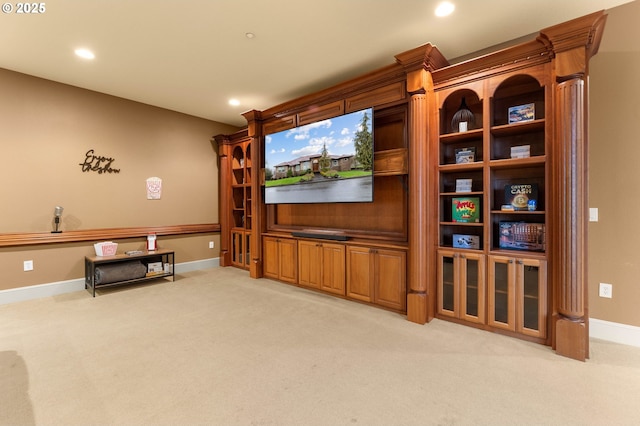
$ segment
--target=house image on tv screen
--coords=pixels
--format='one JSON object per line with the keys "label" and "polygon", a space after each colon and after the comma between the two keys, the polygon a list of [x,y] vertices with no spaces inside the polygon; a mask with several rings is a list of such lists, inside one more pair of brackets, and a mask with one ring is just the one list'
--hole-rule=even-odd
{"label": "house image on tv screen", "polygon": [[[288,162],[281,163],[275,166],[275,172],[272,178],[277,179],[306,174],[310,171],[314,172],[320,172],[321,154],[317,154],[312,156],[306,156],[300,157]],[[328,155],[330,162],[329,170],[337,171],[346,171],[357,168],[354,154],[349,155]]]}
{"label": "house image on tv screen", "polygon": [[319,121],[265,136],[265,203],[270,204],[356,202],[373,202],[373,154],[374,148],[372,128],[373,109],[370,108]]}

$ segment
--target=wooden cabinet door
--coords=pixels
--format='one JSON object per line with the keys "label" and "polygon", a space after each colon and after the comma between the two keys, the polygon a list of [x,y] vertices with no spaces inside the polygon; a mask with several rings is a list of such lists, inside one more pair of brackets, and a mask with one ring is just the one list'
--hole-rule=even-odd
{"label": "wooden cabinet door", "polygon": [[244,265],[243,254],[244,250],[243,246],[244,242],[244,231],[231,231],[231,264],[237,267],[243,267]]}
{"label": "wooden cabinet door", "polygon": [[279,270],[279,279],[286,282],[297,283],[297,271],[298,267],[297,254],[297,240],[293,239],[288,239],[278,239]]}
{"label": "wooden cabinet door", "polygon": [[373,260],[370,254],[370,249],[365,247],[350,247],[347,248],[347,296],[351,298],[368,302],[372,302],[373,288]]}
{"label": "wooden cabinet door", "polygon": [[232,247],[231,254],[231,262],[233,266],[239,267],[245,269],[249,269],[250,265],[250,238],[251,234],[250,232],[234,230],[235,231],[231,231],[231,243]]}
{"label": "wooden cabinet door", "polygon": [[518,302],[517,309],[517,313],[516,330],[523,334],[535,337],[545,338],[547,326],[547,284],[546,261],[535,259],[516,259],[516,280],[518,288],[517,293]]}
{"label": "wooden cabinet door", "polygon": [[450,250],[438,250],[438,279],[437,283],[438,301],[437,309],[439,314],[462,319],[476,323],[485,323],[485,258],[483,254]]}
{"label": "wooden cabinet door", "polygon": [[320,288],[323,269],[322,260],[323,249],[322,245],[314,242],[306,241],[298,241],[298,283],[301,285],[314,288]]}
{"label": "wooden cabinet door", "polygon": [[516,276],[515,259],[511,257],[501,256],[489,256],[488,291],[488,324],[494,327],[515,331],[516,306],[515,283]]}
{"label": "wooden cabinet door", "polygon": [[278,242],[278,238],[268,237],[263,237],[263,273],[265,277],[277,279],[279,278],[279,265]]}
{"label": "wooden cabinet door", "polygon": [[288,282],[297,283],[297,271],[298,267],[297,258],[297,241],[293,239],[270,237],[263,237],[263,276],[277,279]]}
{"label": "wooden cabinet door", "polygon": [[437,257],[437,312],[439,314],[451,317],[457,317],[459,300],[458,267],[456,253],[451,250],[439,250]]}
{"label": "wooden cabinet door", "polygon": [[328,292],[345,296],[345,246],[340,244],[323,243],[321,246],[321,262],[318,262],[321,270],[321,289]]}
{"label": "wooden cabinet door", "polygon": [[484,254],[464,252],[459,254],[458,258],[459,292],[460,301],[459,306],[460,307],[459,318],[476,323],[485,323],[485,258]]}
{"label": "wooden cabinet door", "polygon": [[374,260],[374,303],[382,306],[401,311],[406,311],[406,255],[405,251],[384,249],[372,249]]}
{"label": "wooden cabinet door", "polygon": [[547,327],[547,282],[546,261],[538,259],[522,258],[499,256],[489,256],[489,325],[514,331],[534,337],[545,338]]}

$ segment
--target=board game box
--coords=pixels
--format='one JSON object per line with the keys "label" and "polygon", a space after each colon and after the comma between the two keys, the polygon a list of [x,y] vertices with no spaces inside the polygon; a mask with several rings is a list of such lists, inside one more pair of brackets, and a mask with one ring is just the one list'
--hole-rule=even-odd
{"label": "board game box", "polygon": [[544,224],[537,223],[517,222],[500,222],[500,226],[499,247],[504,249],[536,251],[544,251],[546,248],[546,243],[545,228]]}
{"label": "board game box", "polygon": [[457,197],[452,199],[452,222],[473,223],[480,223],[480,197]]}
{"label": "board game box", "polygon": [[455,192],[463,193],[466,192],[472,192],[472,179],[456,179],[456,187]]}
{"label": "board game box", "polygon": [[453,234],[453,248],[480,249],[479,236],[475,235]]}
{"label": "board game box", "polygon": [[505,200],[505,205],[512,206],[514,211],[533,211],[537,210],[538,204],[538,184],[508,184],[504,186]]}

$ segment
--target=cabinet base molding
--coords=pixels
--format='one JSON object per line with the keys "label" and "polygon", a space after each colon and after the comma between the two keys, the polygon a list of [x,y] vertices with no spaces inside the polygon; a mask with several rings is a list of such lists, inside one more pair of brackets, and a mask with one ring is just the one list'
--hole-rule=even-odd
{"label": "cabinet base molding", "polygon": [[426,293],[411,293],[407,295],[407,320],[415,323],[422,324],[427,323],[427,307],[428,299]]}
{"label": "cabinet base molding", "polygon": [[581,361],[585,361],[588,357],[588,351],[586,343],[588,339],[588,333],[587,328],[584,322],[574,322],[567,319],[559,319],[555,322],[556,332],[556,354]]}

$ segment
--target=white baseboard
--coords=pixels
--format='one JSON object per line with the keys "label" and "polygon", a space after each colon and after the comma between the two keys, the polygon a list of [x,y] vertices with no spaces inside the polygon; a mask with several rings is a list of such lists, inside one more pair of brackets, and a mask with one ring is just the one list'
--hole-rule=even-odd
{"label": "white baseboard", "polygon": [[212,268],[220,266],[219,258],[209,258],[211,259],[197,260],[199,261],[186,262],[180,263],[175,265],[176,273],[180,273]]}
{"label": "white baseboard", "polygon": [[[67,293],[84,290],[84,278],[43,284],[0,291],[0,305],[41,298],[54,296]],[[219,258],[212,258],[208,259],[181,263],[175,265],[175,273],[181,273],[210,268],[219,267]]]}
{"label": "white baseboard", "polygon": [[640,327],[628,325],[620,323],[616,323],[598,319],[590,318],[589,321],[589,334],[590,338],[594,338],[632,346],[640,347]]}

